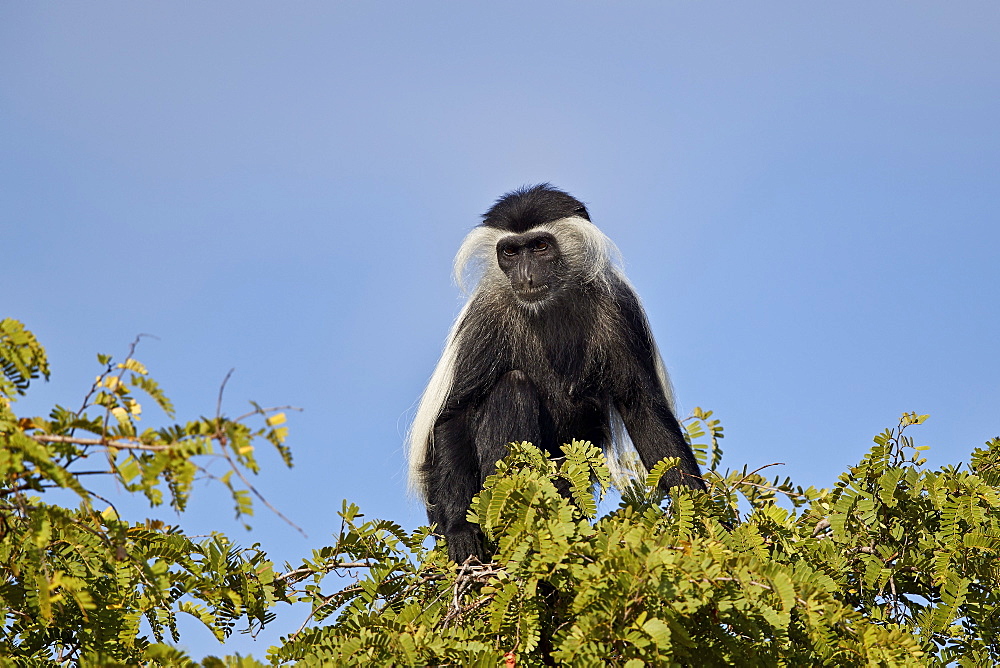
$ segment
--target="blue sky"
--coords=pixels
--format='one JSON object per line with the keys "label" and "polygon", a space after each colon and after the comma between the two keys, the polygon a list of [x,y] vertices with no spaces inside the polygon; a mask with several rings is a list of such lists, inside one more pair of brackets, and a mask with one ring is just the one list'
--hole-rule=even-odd
{"label": "blue sky", "polygon": [[[423,508],[405,496],[403,436],[461,300],[448,272],[459,242],[497,196],[522,184],[550,181],[586,202],[594,220],[621,247],[629,276],[642,296],[683,408],[711,407],[726,425],[726,465],[786,463],[780,472],[803,484],[830,485],[903,410],[932,414],[916,434],[935,466],[957,462],[1000,429],[1000,356],[997,352],[1000,222],[1000,6],[993,2],[710,3],[682,2],[380,3],[3,3],[0,7],[0,315],[21,319],[47,346],[55,372],[18,405],[26,414],[80,401],[98,369],[95,352],[123,355],[137,333],[150,333],[138,353],[186,417],[213,412],[219,384],[233,366],[224,406],[239,415],[249,400],[303,407],[290,423],[294,470],[267,456],[258,489],[310,534],[307,540],[259,507],[250,535],[233,523],[230,504],[213,488],[202,489],[182,523],[194,533],[220,528],[244,544],[260,542],[280,563],[328,543],[342,498],[411,527],[423,522]],[[303,615],[281,610],[282,617],[256,644],[239,637],[226,648],[263,655],[268,643],[299,626]],[[197,656],[217,649],[208,635],[190,624],[183,641]]]}

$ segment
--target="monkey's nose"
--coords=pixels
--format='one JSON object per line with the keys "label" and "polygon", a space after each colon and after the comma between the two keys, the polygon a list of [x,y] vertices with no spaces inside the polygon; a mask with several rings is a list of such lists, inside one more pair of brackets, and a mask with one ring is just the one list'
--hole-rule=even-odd
{"label": "monkey's nose", "polygon": [[529,269],[525,268],[516,272],[512,282],[515,289],[519,291],[530,290],[535,284],[533,273]]}

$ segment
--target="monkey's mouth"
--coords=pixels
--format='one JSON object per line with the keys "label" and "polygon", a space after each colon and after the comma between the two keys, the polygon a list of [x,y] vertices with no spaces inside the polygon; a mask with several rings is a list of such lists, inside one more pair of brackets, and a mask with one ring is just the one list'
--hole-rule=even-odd
{"label": "monkey's mouth", "polygon": [[528,287],[523,287],[515,289],[516,296],[523,301],[530,302],[536,302],[541,300],[549,294],[550,290],[549,284],[545,284],[541,285]]}

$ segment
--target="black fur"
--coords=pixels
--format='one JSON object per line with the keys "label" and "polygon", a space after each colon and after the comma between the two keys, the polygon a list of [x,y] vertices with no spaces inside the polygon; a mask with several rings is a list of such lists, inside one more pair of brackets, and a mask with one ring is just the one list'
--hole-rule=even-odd
{"label": "black fur", "polygon": [[562,218],[578,216],[590,221],[589,215],[584,204],[570,195],[553,187],[548,183],[516,190],[501,197],[483,217],[483,225],[518,233],[522,233],[536,226]]}
{"label": "black fur", "polygon": [[560,447],[574,439],[588,440],[601,447],[610,444],[612,410],[618,411],[646,468],[667,456],[681,457],[681,471],[673,472],[663,486],[685,485],[703,489],[698,466],[685,440],[657,372],[657,354],[645,314],[633,290],[616,270],[607,269],[597,280],[585,277],[589,268],[577,266],[579,259],[564,251],[559,235],[529,230],[573,215],[589,220],[583,203],[547,184],[510,193],[499,200],[484,217],[483,225],[517,234],[500,236],[496,259],[504,274],[494,271],[495,281],[476,291],[454,335],[455,360],[449,393],[437,416],[419,473],[430,519],[448,539],[450,557],[460,563],[470,555],[486,559],[480,531],[464,519],[471,500],[512,441],[530,441],[554,455],[561,455]]}

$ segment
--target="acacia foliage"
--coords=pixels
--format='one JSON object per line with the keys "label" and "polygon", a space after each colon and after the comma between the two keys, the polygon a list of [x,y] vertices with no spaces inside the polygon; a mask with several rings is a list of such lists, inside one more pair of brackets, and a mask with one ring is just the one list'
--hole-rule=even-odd
{"label": "acacia foliage", "polygon": [[[284,587],[260,546],[241,548],[219,533],[196,539],[160,520],[127,521],[96,489],[102,478],[133,494],[143,494],[152,506],[167,502],[178,511],[185,509],[194,480],[209,475],[205,462],[222,458],[230,469],[217,480],[231,491],[236,517],[248,517],[253,510],[246,474],[258,472],[254,446],[261,441],[270,442],[289,465],[283,414],[255,406],[248,415],[231,420],[223,415],[141,430],[143,395],[173,418],[173,405],[134,355],[134,347],[120,363],[100,354],[102,369],[78,410],[57,406],[45,417],[20,418],[13,412],[14,400],[27,391],[32,380],[50,374],[44,350],[33,335],[14,319],[0,320],[0,604],[0,665],[177,665],[192,661],[167,641],[178,642],[177,615],[193,615],[223,641],[240,621],[253,632],[275,617],[270,608],[285,596]],[[61,491],[60,503],[51,502],[51,492]],[[247,424],[254,417],[260,425]]]}
{"label": "acacia foliage", "polygon": [[[409,535],[391,522],[360,522],[358,508],[348,505],[340,512],[346,527],[337,543],[302,566],[318,576],[344,562],[372,564],[366,575],[328,595],[312,589],[317,624],[272,649],[271,659],[315,665],[450,665],[473,666],[566,664],[582,666],[751,665],[995,665],[1000,661],[997,552],[1000,547],[1000,439],[974,451],[969,466],[929,470],[907,431],[927,417],[910,413],[877,437],[870,452],[828,489],[807,489],[745,469],[723,473],[717,469],[721,426],[700,410],[687,427],[695,437],[708,431],[713,439],[700,452],[709,462],[707,493],[677,488],[668,503],[655,491],[660,478],[675,462],[665,461],[626,491],[619,507],[598,518],[591,481],[603,495],[610,479],[602,453],[587,442],[566,446],[565,457],[552,461],[528,443],[515,444],[473,503],[469,518],[480,523],[497,548],[495,563],[485,566],[447,564],[444,550],[425,548],[426,528]],[[557,490],[569,486],[572,501]]]}
{"label": "acacia foliage", "polygon": [[[929,470],[909,432],[927,417],[908,413],[828,489],[804,489],[756,470],[721,470],[721,426],[709,411],[696,410],[686,429],[706,471],[707,493],[677,488],[667,500],[657,491],[659,479],[677,462],[666,460],[624,490],[620,503],[595,501],[609,491],[610,475],[602,454],[589,443],[573,442],[554,460],[527,443],[514,444],[469,509],[497,550],[494,563],[455,565],[425,527],[409,532],[390,520],[365,520],[357,506],[343,502],[335,542],[279,573],[259,545],[243,549],[219,533],[199,540],[159,520],[129,521],[101,498],[90,481],[109,477],[126,491],[183,511],[194,479],[208,474],[204,462],[222,458],[230,470],[218,480],[230,489],[240,518],[252,512],[248,473],[256,473],[255,444],[269,441],[288,464],[283,414],[259,408],[236,420],[221,415],[141,431],[139,396],[146,395],[172,418],[171,403],[131,352],[119,363],[101,355],[102,371],[78,411],[56,406],[46,418],[15,416],[13,400],[48,370],[43,348],[18,322],[2,320],[0,335],[0,665],[197,665],[177,647],[177,615],[192,614],[223,640],[238,626],[253,632],[273,619],[278,602],[306,602],[312,608],[301,629],[267,651],[271,664],[517,666],[560,664],[584,666],[735,665],[994,665],[1000,662],[1000,615],[997,598],[1000,533],[1000,438],[972,452],[968,465]],[[203,666],[259,666],[253,658],[204,658]],[[78,506],[52,502],[50,490],[72,493]]]}

